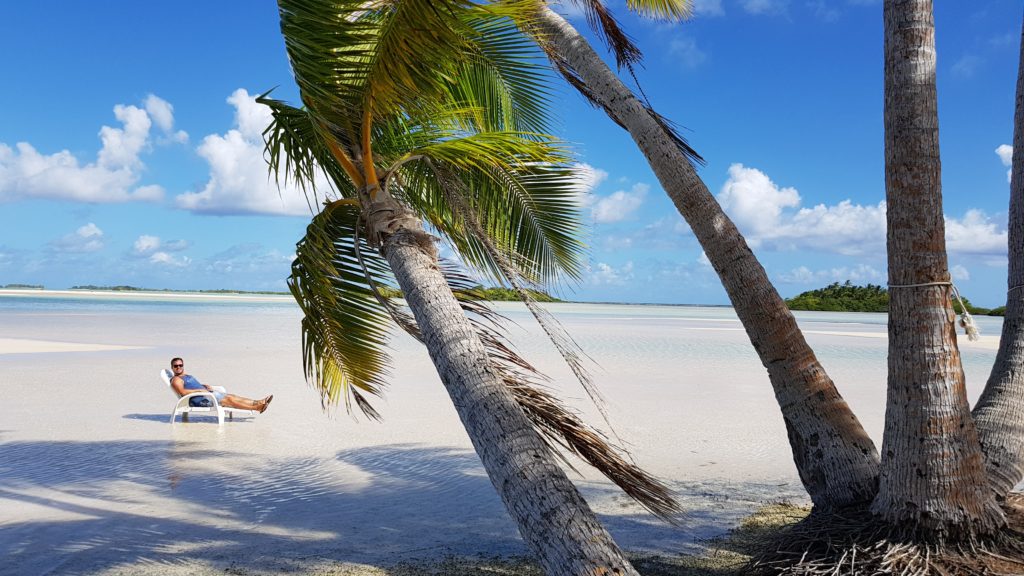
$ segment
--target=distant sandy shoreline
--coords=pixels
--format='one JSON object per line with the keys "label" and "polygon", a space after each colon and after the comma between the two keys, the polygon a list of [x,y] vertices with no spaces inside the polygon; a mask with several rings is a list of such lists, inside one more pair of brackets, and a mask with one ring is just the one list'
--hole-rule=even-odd
{"label": "distant sandy shoreline", "polygon": [[291,296],[286,294],[261,294],[229,293],[157,291],[133,290],[129,291],[101,290],[70,290],[28,289],[0,289],[0,296],[21,297],[58,298],[131,299],[160,300],[193,300],[273,302],[291,300]]}

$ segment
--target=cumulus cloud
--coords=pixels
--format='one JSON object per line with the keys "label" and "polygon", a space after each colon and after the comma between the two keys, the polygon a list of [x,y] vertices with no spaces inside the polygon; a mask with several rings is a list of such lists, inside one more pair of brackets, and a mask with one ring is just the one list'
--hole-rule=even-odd
{"label": "cumulus cloud", "polygon": [[92,222],[80,227],[74,232],[67,234],[60,238],[51,242],[50,245],[55,251],[67,253],[86,253],[95,252],[102,249],[105,244],[103,231],[97,226]]}
{"label": "cumulus cloud", "polygon": [[183,250],[189,246],[186,240],[177,240],[165,242],[159,237],[150,235],[140,235],[133,244],[132,255],[139,257],[149,257],[159,252],[174,252]]}
{"label": "cumulus cloud", "polygon": [[642,204],[649,189],[648,185],[639,183],[632,186],[631,191],[620,190],[597,200],[592,211],[593,218],[596,223],[610,223],[624,220],[633,214]]}
{"label": "cumulus cloud", "polygon": [[160,128],[167,138],[175,142],[183,143],[188,141],[188,134],[184,131],[174,131],[173,105],[153,94],[149,94],[144,103],[145,109],[154,123]]}
{"label": "cumulus cloud", "polygon": [[[184,193],[177,196],[174,201],[179,208],[195,212],[217,214],[247,214],[310,215],[310,209],[303,191],[293,186],[283,186],[279,189],[268,177],[267,166],[263,156],[262,131],[271,123],[270,109],[258,103],[243,89],[238,89],[226,100],[236,109],[235,127],[223,135],[215,134],[206,136],[198,148],[198,154],[210,164],[210,179],[201,191]],[[320,173],[317,183],[318,190],[328,190],[328,180]]]}
{"label": "cumulus cloud", "polygon": [[964,266],[960,265],[955,265],[950,268],[950,273],[953,280],[966,281],[970,279],[970,275],[968,270]]}
{"label": "cumulus cloud", "polygon": [[192,260],[186,256],[175,256],[164,251],[156,251],[149,255],[148,261],[153,264],[163,266],[168,266],[176,268],[186,268],[191,264]]}
{"label": "cumulus cloud", "polygon": [[800,203],[800,197],[795,187],[780,188],[765,174],[759,170],[745,167],[738,163],[730,166],[728,179],[717,197],[722,206],[748,236],[748,240],[757,241],[773,233],[773,229],[777,228],[784,208],[797,207]]}
{"label": "cumulus cloud", "polygon": [[[801,207],[801,197],[795,188],[781,188],[761,171],[735,163],[729,170],[729,178],[716,198],[740,229],[751,246],[774,250],[806,249],[854,256],[884,253],[886,233],[886,202],[873,205],[857,205],[848,200],[829,206],[821,204],[808,208]],[[947,248],[950,252],[993,256],[1006,255],[1006,226],[979,210],[968,210],[962,219],[946,215]]]}
{"label": "cumulus cloud", "polygon": [[579,206],[584,207],[590,206],[594,202],[594,198],[593,194],[595,189],[608,178],[608,173],[605,171],[585,163],[578,163],[573,166],[572,170],[575,177],[575,188],[578,198]]}
{"label": "cumulus cloud", "polygon": [[696,68],[707,60],[707,54],[698,47],[695,39],[688,37],[678,37],[671,40],[669,46],[669,58],[676,62],[682,67],[688,69]]}
{"label": "cumulus cloud", "polygon": [[779,275],[781,281],[788,284],[803,284],[841,282],[848,280],[855,284],[884,284],[886,280],[885,273],[865,264],[861,264],[855,267],[839,267],[817,270],[812,270],[805,266],[801,266]]}
{"label": "cumulus cloud", "polygon": [[1007,182],[1011,182],[1012,170],[1012,161],[1013,147],[1009,145],[1003,144],[998,147],[995,152],[1000,158],[1001,161],[1004,166],[1011,167],[1011,169],[1007,170]]}
{"label": "cumulus cloud", "polygon": [[633,262],[630,261],[617,268],[613,266],[603,262],[598,263],[588,270],[587,278],[592,285],[624,285],[631,281],[634,277],[634,269]]}
{"label": "cumulus cloud", "polygon": [[963,218],[957,219],[947,215],[945,219],[947,250],[958,253],[991,256],[1000,256],[1006,254],[1008,238],[1006,229],[981,210],[972,209],[967,211]]}
{"label": "cumulus cloud", "polygon": [[283,253],[275,249],[268,250],[259,244],[248,243],[233,246],[206,260],[203,266],[206,271],[217,275],[240,274],[256,272],[264,274],[270,272],[280,274],[281,279],[286,276],[290,266],[295,257],[294,253]]}
{"label": "cumulus cloud", "polygon": [[43,198],[98,203],[141,201],[159,201],[163,196],[163,189],[157,185],[137,186],[144,168],[140,155],[150,147],[150,130],[153,122],[148,111],[134,106],[120,104],[114,107],[115,118],[122,124],[120,128],[102,126],[98,134],[102,145],[94,162],[82,164],[72,153],[66,150],[47,155],[39,152],[28,142],[19,142],[13,147],[0,142],[0,201],[10,201],[26,198]]}

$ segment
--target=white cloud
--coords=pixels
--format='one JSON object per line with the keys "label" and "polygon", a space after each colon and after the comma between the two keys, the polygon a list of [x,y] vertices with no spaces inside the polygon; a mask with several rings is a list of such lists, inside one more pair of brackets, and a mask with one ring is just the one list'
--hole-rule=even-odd
{"label": "white cloud", "polygon": [[147,255],[152,253],[158,249],[160,245],[160,241],[159,237],[147,235],[140,235],[133,244],[133,253],[137,255]]}
{"label": "white cloud", "polygon": [[722,0],[693,0],[693,10],[695,15],[704,16],[723,16],[725,13],[722,4]]}
{"label": "white cloud", "polygon": [[650,187],[644,183],[633,184],[630,191],[619,190],[606,197],[600,198],[596,203],[592,211],[593,216],[596,223],[609,223],[621,221],[627,218],[641,206]]}
{"label": "white cloud", "polygon": [[170,103],[150,93],[144,103],[147,112],[152,120],[171,141],[182,143],[187,142],[188,138],[188,134],[183,131],[174,132],[173,129],[174,124],[173,107]]}
{"label": "white cloud", "polygon": [[150,235],[140,235],[133,244],[132,255],[143,257],[147,256],[151,257],[158,253],[174,252],[183,250],[189,246],[186,240],[177,240],[165,242],[159,237]]}
{"label": "white cloud", "polygon": [[784,12],[788,5],[788,0],[743,0],[741,3],[746,12],[757,15],[764,14],[775,14]]}
{"label": "white cloud", "polygon": [[119,105],[114,107],[115,118],[123,124],[121,128],[102,126],[99,135],[102,145],[95,162],[82,165],[67,149],[50,155],[41,154],[28,142],[18,142],[14,148],[0,142],[0,201],[11,201],[23,198],[41,198],[100,203],[138,201],[157,201],[163,197],[163,188],[153,185],[136,187],[144,167],[139,155],[150,146],[149,135],[152,122],[148,113],[138,107]]}
{"label": "white cloud", "polygon": [[783,208],[796,207],[800,202],[800,197],[795,188],[780,188],[762,172],[753,168],[747,168],[737,163],[730,166],[728,179],[717,197],[722,206],[748,236],[748,240],[755,240],[769,234],[778,226]]}
{"label": "white cloud", "polygon": [[153,253],[149,257],[149,262],[153,264],[164,266],[168,266],[176,268],[187,268],[192,262],[190,258],[186,256],[177,257],[164,251],[158,251]]}
{"label": "white cloud", "polygon": [[950,273],[953,280],[966,281],[970,279],[970,275],[968,270],[961,265],[955,265],[950,268]]}
{"label": "white cloud", "polygon": [[[175,200],[178,207],[190,211],[217,214],[244,214],[310,215],[310,209],[302,190],[290,185],[279,188],[268,177],[267,165],[264,159],[262,132],[271,121],[270,109],[258,103],[243,89],[238,89],[226,100],[236,108],[235,127],[223,135],[213,134],[206,136],[197,151],[210,165],[210,179],[201,191],[179,194]],[[317,181],[317,189],[322,192],[329,189],[328,180],[320,174]]]}
{"label": "white cloud", "polygon": [[633,279],[634,275],[633,267],[633,262],[630,261],[620,267],[616,268],[602,261],[588,271],[588,278],[591,284],[596,285],[622,285],[626,284]]}
{"label": "white cloud", "polygon": [[577,163],[572,168],[575,178],[575,188],[577,195],[577,201],[581,207],[586,207],[591,205],[594,201],[593,191],[608,178],[608,173],[605,171],[585,163]]}
{"label": "white cloud", "polygon": [[50,244],[52,248],[60,252],[73,253],[86,253],[95,252],[104,248],[104,232],[92,222],[78,228],[75,232],[67,234],[59,239],[54,241]]}
{"label": "white cloud", "polygon": [[1012,161],[1013,147],[1009,145],[1004,144],[996,148],[995,152],[999,157],[1004,166],[1011,167],[1011,169],[1007,171],[1007,182],[1011,182],[1012,170]]}
{"label": "white cloud", "polygon": [[[735,222],[751,246],[775,250],[789,250],[804,249],[848,255],[884,254],[886,233],[886,203],[882,201],[875,205],[858,205],[846,200],[831,206],[820,204],[810,208],[800,208],[801,197],[794,188],[780,188],[761,171],[734,163],[729,170],[730,176],[717,197],[722,206]],[[981,254],[988,256],[1006,256],[1006,227],[979,210],[968,210],[962,219],[946,216],[947,250],[952,253]]]}
{"label": "white cloud", "polygon": [[707,60],[707,54],[700,49],[697,45],[696,40],[690,37],[678,37],[671,40],[669,46],[669,58],[678,63],[684,68],[689,69],[696,68]]}
{"label": "white cloud", "polygon": [[946,216],[945,220],[947,251],[965,254],[973,254],[989,256],[1006,256],[1008,237],[1005,228],[1000,231],[1000,225],[981,210],[973,209],[967,211],[962,220]]}
{"label": "white cloud", "polygon": [[840,282],[850,281],[855,284],[884,284],[887,280],[885,274],[869,265],[861,264],[855,267],[837,267],[813,271],[805,266],[801,266],[779,276],[780,281],[790,284],[802,284]]}
{"label": "white cloud", "polygon": [[712,268],[712,264],[706,254],[703,250],[697,260],[698,264],[703,267]]}

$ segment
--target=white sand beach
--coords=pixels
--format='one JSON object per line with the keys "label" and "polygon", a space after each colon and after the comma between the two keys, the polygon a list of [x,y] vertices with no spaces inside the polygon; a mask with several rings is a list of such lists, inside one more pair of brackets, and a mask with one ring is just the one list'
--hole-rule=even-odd
{"label": "white sand beach", "polygon": [[[272,297],[258,302],[228,298],[225,305],[114,303],[9,305],[0,316],[0,385],[6,393],[0,415],[0,574],[343,573],[344,567],[382,574],[398,562],[433,562],[448,557],[515,557],[528,553],[482,469],[425,352],[404,334],[394,338],[394,371],[384,399],[376,402],[384,422],[346,415],[342,406],[325,413],[302,375],[298,310]],[[619,544],[630,552],[669,555],[699,552],[705,540],[722,534],[762,501],[804,499],[768,379],[738,322],[722,309],[561,304],[550,307],[597,363],[593,378],[606,397],[612,422],[638,463],[673,487],[687,511],[678,528],[658,522],[587,467],[572,477]],[[810,343],[875,440],[880,443],[885,399],[885,326],[875,318],[867,324],[813,316],[804,324]],[[156,375],[174,355],[185,357],[187,371],[203,381],[252,398],[274,393],[274,402],[265,414],[218,424],[207,417],[169,424],[174,398]],[[521,326],[510,330],[522,353],[554,377],[552,387],[596,425],[597,412],[519,307],[502,305]],[[962,342],[970,394],[976,398],[989,372],[999,328],[991,323],[978,343]]]}

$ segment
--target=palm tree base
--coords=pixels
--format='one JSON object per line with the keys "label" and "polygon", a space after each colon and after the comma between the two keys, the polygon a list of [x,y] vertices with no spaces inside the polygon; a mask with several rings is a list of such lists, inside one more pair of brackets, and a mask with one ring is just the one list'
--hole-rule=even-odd
{"label": "palm tree base", "polygon": [[915,527],[884,524],[866,506],[848,509],[834,513],[813,513],[800,521],[766,536],[756,544],[756,551],[740,573],[762,576],[772,575],[803,576],[886,574],[918,576],[946,576],[954,574],[1024,574],[1024,494],[1011,494],[1002,505],[1009,524],[993,536],[982,537],[971,534],[960,534],[957,539],[922,535]]}

